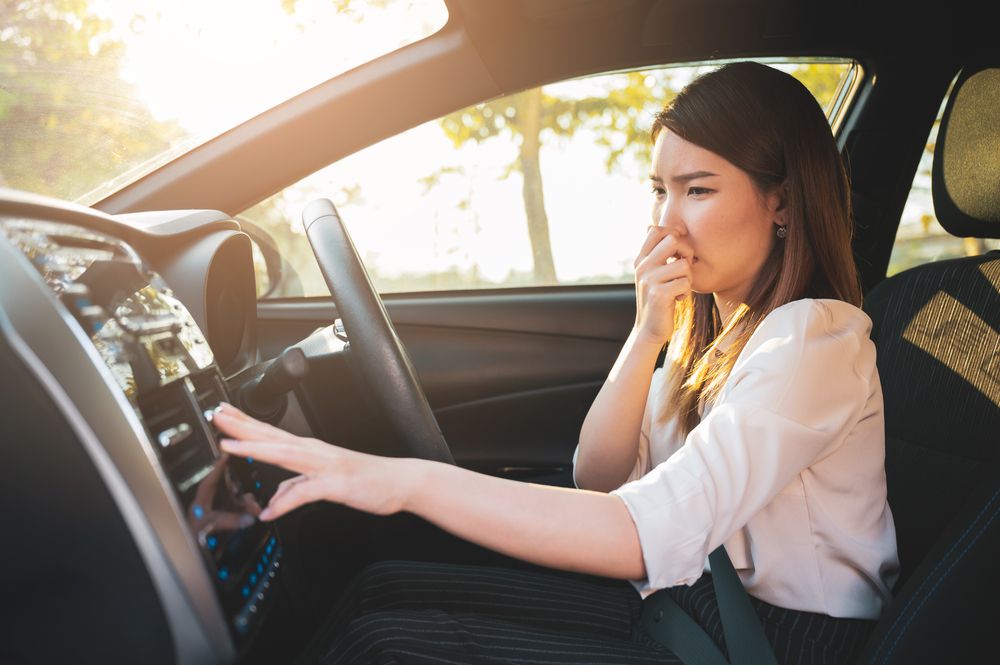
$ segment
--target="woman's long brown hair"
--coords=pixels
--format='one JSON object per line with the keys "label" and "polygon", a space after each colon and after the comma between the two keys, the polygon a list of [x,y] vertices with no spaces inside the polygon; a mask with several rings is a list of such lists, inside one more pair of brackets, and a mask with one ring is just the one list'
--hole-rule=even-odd
{"label": "woman's long brown hair", "polygon": [[[664,394],[672,408],[663,409],[664,417],[678,416],[685,435],[699,423],[701,406],[716,400],[737,358],[760,322],[775,308],[802,298],[832,298],[861,306],[861,291],[851,247],[852,220],[848,179],[826,117],[811,93],[791,75],[756,62],[731,63],[694,80],[657,115],[651,133],[653,141],[663,129],[722,157],[748,174],[762,196],[782,187],[787,238],[777,240],[743,302],[728,321],[721,321],[712,294],[693,294],[678,305],[675,314],[675,334],[672,342],[681,348],[671,350],[673,383]],[[732,342],[724,352],[716,353],[717,342],[732,335]]]}

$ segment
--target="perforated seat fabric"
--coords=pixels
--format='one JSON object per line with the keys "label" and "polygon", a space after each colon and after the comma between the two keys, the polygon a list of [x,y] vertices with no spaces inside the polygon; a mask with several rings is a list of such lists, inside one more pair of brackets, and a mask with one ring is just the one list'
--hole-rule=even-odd
{"label": "perforated seat fabric", "polygon": [[1000,302],[1000,250],[985,255],[927,265],[885,281],[869,293],[864,307],[873,320],[873,336],[878,352],[878,364],[885,401],[888,491],[895,522],[902,570],[901,585],[942,532],[996,453],[1000,435]]}
{"label": "perforated seat fabric", "polygon": [[[871,317],[885,402],[888,497],[896,525],[901,571],[892,604],[886,609],[861,658],[862,663],[892,664],[1000,662],[1000,391],[1000,250],[977,256],[923,265],[885,280],[866,296],[865,308]],[[968,67],[959,78],[944,115],[935,152],[933,180],[935,210],[943,227],[956,236],[1000,236],[1000,67]]]}

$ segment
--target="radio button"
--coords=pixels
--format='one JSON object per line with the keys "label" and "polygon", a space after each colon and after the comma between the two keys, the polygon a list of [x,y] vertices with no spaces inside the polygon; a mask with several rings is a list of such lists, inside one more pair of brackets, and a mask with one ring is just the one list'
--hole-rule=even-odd
{"label": "radio button", "polygon": [[167,448],[179,444],[190,436],[192,432],[192,428],[186,423],[182,422],[175,426],[162,431],[157,436],[157,441],[162,448]]}

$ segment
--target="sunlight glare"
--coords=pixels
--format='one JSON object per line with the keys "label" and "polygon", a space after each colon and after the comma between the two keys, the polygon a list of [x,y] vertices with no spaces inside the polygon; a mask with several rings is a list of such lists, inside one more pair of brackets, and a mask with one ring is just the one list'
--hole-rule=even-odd
{"label": "sunlight glare", "polygon": [[325,80],[439,29],[448,16],[442,3],[411,0],[386,3],[384,9],[356,1],[349,12],[340,12],[332,0],[299,0],[292,15],[283,10],[281,0],[242,2],[235,0],[175,0],[167,4],[160,0],[93,0],[94,14],[113,21],[115,36],[125,44],[127,54],[122,76],[133,85],[158,120],[175,120],[192,134],[209,137]]}

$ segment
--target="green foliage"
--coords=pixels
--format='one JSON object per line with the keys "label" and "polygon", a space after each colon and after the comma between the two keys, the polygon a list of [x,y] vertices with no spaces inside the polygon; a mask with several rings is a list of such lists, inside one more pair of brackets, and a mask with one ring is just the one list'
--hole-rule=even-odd
{"label": "green foliage", "polygon": [[822,108],[828,113],[845,72],[845,66],[822,63],[810,63],[797,66],[789,73],[807,87],[817,100]]}
{"label": "green foliage", "polygon": [[[541,133],[557,136],[568,137],[583,129],[595,131],[597,143],[609,148],[606,166],[610,172],[626,154],[642,161],[648,161],[650,154],[649,130],[655,113],[674,98],[681,88],[670,69],[629,72],[613,78],[618,83],[604,94],[575,99],[558,97],[543,91],[538,119],[525,123],[525,97],[531,90],[504,97],[447,115],[439,121],[444,132],[457,148],[470,141],[478,143],[503,135],[522,137],[524,125],[539,127]],[[843,77],[845,66],[822,63],[809,63],[795,67],[790,73],[806,85],[825,109],[831,103]]]}
{"label": "green foliage", "polygon": [[174,124],[157,122],[119,75],[124,46],[112,36],[110,23],[91,15],[86,0],[36,0],[2,4],[0,8],[0,99],[0,184],[69,199],[77,199],[119,174],[163,152],[179,132]]}
{"label": "green foliage", "polygon": [[654,113],[675,96],[677,91],[672,84],[670,69],[654,72],[631,72],[614,77],[616,85],[604,94],[577,98],[561,97],[548,93],[543,87],[540,105],[527,104],[527,97],[534,92],[530,90],[501,98],[447,115],[439,121],[444,132],[457,148],[469,141],[479,143],[503,135],[523,140],[526,127],[538,130],[532,139],[546,137],[570,137],[582,130],[594,131],[598,143],[609,148],[606,166],[609,171],[628,153],[640,160],[647,160],[649,155],[648,133]]}

